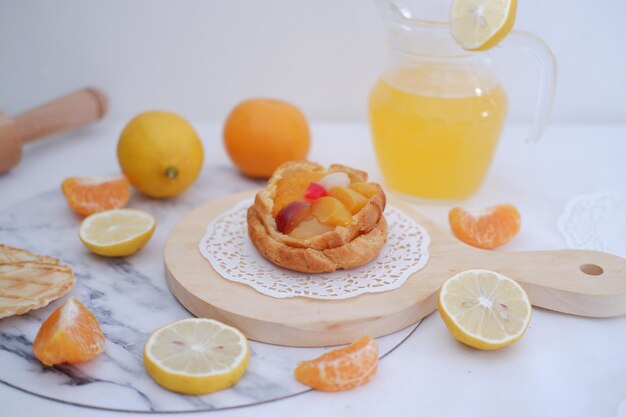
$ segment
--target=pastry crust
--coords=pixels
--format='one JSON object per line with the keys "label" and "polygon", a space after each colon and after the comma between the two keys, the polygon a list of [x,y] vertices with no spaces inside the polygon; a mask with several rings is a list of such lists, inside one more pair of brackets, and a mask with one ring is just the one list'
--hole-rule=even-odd
{"label": "pastry crust", "polygon": [[248,210],[247,218],[249,235],[253,243],[262,256],[279,266],[301,272],[314,273],[330,272],[340,269],[349,269],[365,264],[377,256],[387,239],[387,224],[383,214],[386,202],[385,194],[378,184],[370,183],[377,191],[360,211],[354,215],[352,224],[338,227],[326,233],[304,240],[293,238],[278,231],[272,214],[275,194],[278,181],[296,171],[306,170],[325,174],[335,172],[345,172],[353,182],[367,182],[367,176],[365,172],[341,165],[331,165],[327,170],[317,164],[306,161],[294,161],[281,165],[269,180],[268,187],[257,194],[254,203]]}

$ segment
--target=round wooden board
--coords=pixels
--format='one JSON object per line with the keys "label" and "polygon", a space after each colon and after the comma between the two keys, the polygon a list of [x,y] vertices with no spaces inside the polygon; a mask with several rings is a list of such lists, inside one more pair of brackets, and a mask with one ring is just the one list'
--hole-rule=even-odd
{"label": "round wooden board", "polygon": [[[328,346],[348,343],[363,335],[382,336],[409,326],[434,310],[436,303],[433,284],[413,276],[399,289],[383,293],[367,294],[344,300],[322,300],[299,297],[279,299],[264,295],[246,285],[230,281],[222,277],[199,252],[198,245],[210,221],[243,199],[251,197],[255,194],[249,192],[229,196],[206,204],[194,210],[175,226],[165,244],[164,255],[166,275],[169,287],[178,300],[196,316],[214,318],[228,323],[240,329],[251,339],[274,344],[293,346]],[[402,209],[409,215],[416,215],[402,203],[392,199],[391,203]],[[420,292],[431,296],[426,303],[416,305]]]}
{"label": "round wooden board", "polygon": [[[165,244],[164,261],[167,282],[173,294],[195,316],[213,318],[237,327],[252,340],[287,346],[331,346],[351,342],[363,335],[380,336],[392,333],[415,323],[436,309],[438,290],[445,279],[462,270],[472,268],[485,268],[497,270],[519,281],[527,291],[533,304],[567,313],[591,316],[608,316],[626,314],[626,282],[623,278],[626,262],[619,257],[592,251],[550,251],[507,253],[480,250],[462,244],[397,198],[390,197],[389,202],[413,218],[429,232],[431,243],[429,248],[430,258],[428,264],[408,278],[405,284],[398,289],[386,292],[360,295],[356,297],[342,300],[322,300],[299,297],[279,299],[264,295],[246,285],[230,281],[222,277],[200,253],[198,246],[209,222],[243,199],[252,197],[255,193],[245,192],[212,201],[192,211],[173,228]],[[579,269],[583,263],[600,264],[604,269],[604,275],[591,278]]]}

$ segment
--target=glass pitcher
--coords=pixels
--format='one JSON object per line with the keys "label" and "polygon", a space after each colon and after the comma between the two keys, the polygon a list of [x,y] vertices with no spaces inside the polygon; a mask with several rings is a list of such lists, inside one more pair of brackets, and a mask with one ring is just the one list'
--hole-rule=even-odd
{"label": "glass pitcher", "polygon": [[391,189],[402,194],[423,199],[456,200],[468,197],[478,189],[488,170],[506,119],[508,104],[507,95],[497,79],[493,66],[494,60],[503,58],[497,54],[502,48],[515,49],[531,57],[541,71],[532,127],[527,140],[538,140],[546,125],[552,105],[556,74],[555,60],[547,46],[534,34],[512,31],[501,45],[485,52],[472,52],[462,49],[452,37],[448,22],[421,19],[437,7],[449,7],[450,1],[423,1],[376,0],[385,22],[388,33],[389,57],[386,69],[369,95],[369,116],[374,145],[380,167],[387,186]]}

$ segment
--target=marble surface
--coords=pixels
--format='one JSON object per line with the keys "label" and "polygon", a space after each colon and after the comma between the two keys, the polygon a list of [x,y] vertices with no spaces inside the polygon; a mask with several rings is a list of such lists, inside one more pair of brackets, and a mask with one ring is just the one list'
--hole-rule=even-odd
{"label": "marble surface", "polygon": [[[369,384],[348,392],[329,394],[315,391],[257,405],[201,414],[231,417],[255,417],[261,415],[316,417],[327,415],[358,417],[374,415],[500,416],[523,417],[541,415],[577,417],[600,416],[626,417],[626,317],[595,319],[570,316],[536,308],[528,331],[518,343],[496,352],[480,352],[462,346],[452,338],[437,313],[426,317],[414,333],[381,362],[377,375]],[[465,207],[481,207],[502,202],[514,203],[523,215],[522,230],[516,238],[500,250],[507,251],[561,249],[567,246],[557,227],[557,220],[571,197],[607,190],[626,195],[626,166],[623,162],[626,154],[626,125],[576,125],[550,126],[541,142],[529,145],[523,143],[525,127],[506,129],[486,182],[476,195],[462,203]],[[109,120],[104,123],[26,146],[23,162],[8,174],[0,176],[0,225],[10,224],[3,210],[47,190],[56,189],[65,177],[97,175],[116,171],[115,143],[125,120]],[[338,161],[366,169],[375,178],[380,178],[372,148],[367,123],[313,123],[311,159],[326,164]],[[261,185],[238,176],[227,159],[221,141],[221,123],[211,124],[193,121],[205,145],[205,163],[201,179],[188,191],[205,199]],[[16,417],[48,416],[127,417],[138,413],[123,413],[77,407],[49,400],[0,384],[1,415]],[[165,231],[161,222],[152,242],[133,259],[133,265],[155,280],[152,274],[162,274],[160,266],[143,270],[143,256],[160,256],[160,247],[155,244]],[[447,212],[453,204],[418,204],[415,208],[443,227],[447,227]],[[139,316],[130,308],[133,325],[149,331],[151,317]],[[7,378],[9,361],[23,361],[12,356],[0,359],[0,379]],[[109,388],[104,384],[92,384],[92,396],[102,396]],[[53,247],[56,254],[82,249],[77,239],[70,248]],[[183,195],[180,202],[165,203],[194,205],[191,196]],[[42,243],[37,239],[23,243],[36,250]],[[0,239],[14,239],[12,232],[0,230]],[[39,222],[35,219],[30,222],[35,231]],[[136,296],[131,302],[138,303],[142,297]]]}
{"label": "marble surface", "polygon": [[[142,356],[145,341],[152,331],[170,322],[190,316],[169,291],[165,282],[161,254],[165,239],[175,222],[192,209],[209,199],[233,189],[242,190],[256,185],[237,176],[215,169],[206,173],[194,189],[175,200],[153,200],[135,194],[128,206],[146,210],[157,216],[157,228],[151,241],[141,252],[128,258],[108,259],[91,254],[76,237],[81,219],[68,208],[60,189],[48,191],[22,201],[0,211],[0,242],[58,258],[74,270],[77,281],[69,295],[39,310],[0,321],[0,381],[33,394],[73,404],[114,410],[172,412],[223,409],[266,402],[306,392],[308,388],[294,380],[292,373],[298,361],[319,356],[327,349],[291,348],[251,342],[251,361],[244,378],[232,388],[205,396],[184,396],[162,389],[145,372]],[[106,338],[105,353],[88,363],[73,366],[63,365],[50,368],[41,365],[32,353],[32,343],[40,325],[70,294],[77,297],[98,318]],[[405,340],[416,326],[379,339],[381,355],[385,355]],[[218,179],[217,183],[230,185],[227,190],[211,187],[202,182],[207,178]]]}

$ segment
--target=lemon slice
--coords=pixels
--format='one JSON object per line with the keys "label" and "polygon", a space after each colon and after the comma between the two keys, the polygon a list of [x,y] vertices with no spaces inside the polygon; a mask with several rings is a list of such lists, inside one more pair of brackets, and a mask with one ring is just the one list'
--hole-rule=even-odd
{"label": "lemon slice", "polygon": [[463,48],[469,50],[487,50],[496,45],[506,37],[514,26],[517,4],[517,0],[455,0],[452,5],[451,12],[451,27],[452,35]]}
{"label": "lemon slice", "polygon": [[229,387],[239,381],[245,372],[249,361],[249,350],[246,337],[238,330],[215,320],[198,318],[192,318],[175,322],[156,331],[149,337],[144,349],[144,364],[151,377],[160,385],[170,390],[186,394],[200,395],[209,393]]}
{"label": "lemon slice", "polygon": [[511,279],[503,275],[493,271],[482,269],[473,269],[461,272],[448,279],[442,286],[439,297],[439,311],[446,325],[454,337],[461,342],[478,349],[485,350],[493,350],[501,348],[513,343],[522,337],[530,322],[531,314],[531,305],[527,295],[521,286]]}
{"label": "lemon slice", "polygon": [[150,214],[143,211],[131,209],[117,209],[96,213],[85,218],[81,224],[79,232],[79,238],[88,249],[97,254],[110,257],[127,256],[139,251],[150,240],[156,225],[156,219]]}

